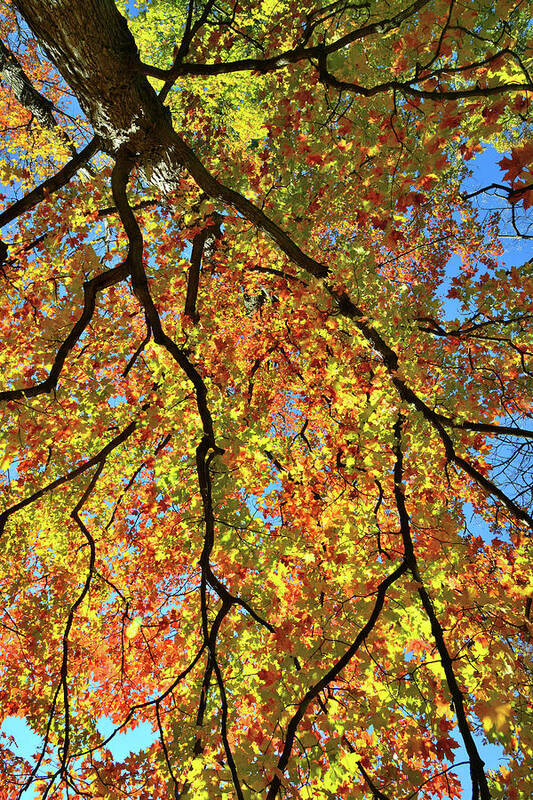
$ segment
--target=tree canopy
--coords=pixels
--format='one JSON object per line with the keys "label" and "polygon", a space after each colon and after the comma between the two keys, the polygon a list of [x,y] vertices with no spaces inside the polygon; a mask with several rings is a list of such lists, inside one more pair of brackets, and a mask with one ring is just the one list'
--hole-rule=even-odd
{"label": "tree canopy", "polygon": [[[0,483],[0,705],[4,719],[20,716],[42,742],[32,758],[22,755],[6,731],[0,742],[1,798],[143,798],[425,800],[471,796],[472,800],[519,800],[533,793],[532,604],[531,554],[533,425],[532,263],[506,264],[503,236],[530,241],[527,214],[533,200],[531,8],[522,0],[309,0],[145,0],[4,0],[0,10],[0,114],[2,335],[0,396],[3,425]],[[154,735],[145,748],[121,760],[112,755],[114,737],[149,722]],[[470,166],[489,147],[499,164],[485,186],[468,190]],[[500,762],[484,764],[483,743],[498,745]],[[487,211],[479,200],[497,193],[501,208]],[[100,733],[103,717],[114,724],[110,735]]]}

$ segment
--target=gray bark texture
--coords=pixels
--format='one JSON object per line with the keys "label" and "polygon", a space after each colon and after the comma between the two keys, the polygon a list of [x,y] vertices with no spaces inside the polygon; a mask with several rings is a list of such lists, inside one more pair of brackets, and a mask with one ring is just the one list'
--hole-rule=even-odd
{"label": "gray bark texture", "polygon": [[56,125],[56,121],[52,113],[53,104],[35,89],[22,67],[14,55],[4,43],[0,41],[0,78],[11,90],[17,99],[37,120],[41,126],[53,129]]}

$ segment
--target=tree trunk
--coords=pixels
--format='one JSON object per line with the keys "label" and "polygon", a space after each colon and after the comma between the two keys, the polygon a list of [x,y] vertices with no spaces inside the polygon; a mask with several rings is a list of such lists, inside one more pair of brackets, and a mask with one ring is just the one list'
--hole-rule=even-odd
{"label": "tree trunk", "polygon": [[154,132],[162,125],[169,127],[169,121],[154,91],[139,69],[140,64],[137,49],[126,23],[112,0],[16,0],[15,4],[73,91],[100,139],[104,150],[115,157],[121,149],[128,149],[133,154],[143,152],[153,145]]}
{"label": "tree trunk", "polygon": [[324,265],[305,254],[285,232],[244,196],[220,183],[203,165],[189,146],[173,129],[170,112],[159,99],[143,73],[134,39],[112,0],[14,0],[14,6],[18,9],[74,92],[101,142],[101,148],[116,159],[131,159],[144,173],[148,181],[163,194],[177,189],[183,168],[187,169],[198,185],[207,195],[237,209],[244,217],[271,237],[293,262],[316,277],[326,277],[328,270]]}

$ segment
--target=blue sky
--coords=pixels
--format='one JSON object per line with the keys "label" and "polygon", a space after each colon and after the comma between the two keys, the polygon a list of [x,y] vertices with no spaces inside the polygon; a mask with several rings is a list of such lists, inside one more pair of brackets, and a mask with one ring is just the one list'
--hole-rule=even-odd
{"label": "blue sky", "polygon": [[[523,265],[533,254],[533,240],[529,241],[518,238],[512,228],[507,222],[510,218],[508,203],[492,191],[479,195],[474,201],[479,210],[481,219],[487,214],[497,209],[503,209],[502,222],[502,234],[501,241],[505,251],[501,257],[502,266],[510,267]],[[466,180],[463,185],[465,194],[473,192],[491,184],[501,182],[503,173],[497,163],[506,155],[489,146],[468,163],[468,167],[472,172],[472,176]],[[450,279],[460,272],[461,258],[455,255],[449,261],[446,276],[447,280],[440,289],[439,294],[443,301],[446,317],[450,319],[460,315],[460,301],[446,298],[447,290],[451,287]],[[522,217],[522,212],[517,207],[517,218]],[[519,229],[525,232],[525,224]]]}

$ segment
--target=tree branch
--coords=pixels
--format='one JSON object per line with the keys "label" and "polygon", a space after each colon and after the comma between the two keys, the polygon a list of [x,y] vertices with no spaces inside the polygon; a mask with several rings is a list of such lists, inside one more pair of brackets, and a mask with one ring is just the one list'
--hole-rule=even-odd
{"label": "tree branch", "polygon": [[96,298],[99,292],[124,280],[129,275],[129,266],[126,260],[123,264],[98,275],[83,284],[84,300],[83,310],[79,318],[58,350],[47,378],[39,384],[23,388],[0,391],[0,401],[7,401],[24,398],[28,398],[51,392],[56,387],[64,364],[67,357],[92,319],[96,305]]}
{"label": "tree branch", "polygon": [[199,315],[196,306],[202,260],[205,254],[212,252],[216,239],[220,238],[222,217],[217,214],[217,220],[212,224],[207,226],[194,236],[188,278],[184,315],[189,317],[195,325],[199,320]]}
{"label": "tree branch", "polygon": [[54,193],[65,186],[71,179],[99,150],[99,140],[95,137],[62,168],[52,177],[48,179],[0,213],[0,228],[11,222],[22,214],[31,210],[47,196]]}
{"label": "tree branch", "polygon": [[52,113],[53,103],[36,90],[15,56],[4,43],[0,40],[0,78],[5,82],[19,102],[23,106],[34,116],[42,127],[50,129],[57,127],[57,123]]}
{"label": "tree branch", "polygon": [[[287,727],[284,745],[277,764],[277,770],[282,773],[288,763],[299,723],[303,718],[309,706],[318,696],[344,668],[352,659],[373,629],[380,615],[384,605],[386,593],[390,586],[407,571],[408,567],[407,563],[404,559],[401,564],[380,583],[376,592],[376,599],[370,616],[352,644],[335,664],[324,676],[306,691]],[[281,787],[281,779],[277,773],[271,781],[265,800],[274,800]]]}
{"label": "tree branch", "polygon": [[257,72],[263,74],[306,60],[315,59],[322,55],[328,55],[341,49],[354,42],[373,35],[381,35],[399,27],[404,22],[428,4],[431,0],[418,0],[391,18],[385,18],[358,28],[328,45],[321,44],[309,47],[300,46],[266,59],[245,58],[230,62],[214,64],[184,64],[178,63],[166,70],[142,63],[139,67],[143,74],[165,80],[174,80],[183,75],[199,75],[208,76],[226,74],[243,71]]}
{"label": "tree branch", "polygon": [[403,417],[399,414],[394,427],[394,451],[396,458],[394,470],[394,493],[400,522],[400,526],[406,559],[413,577],[419,584],[418,593],[431,626],[432,633],[453,702],[458,725],[470,763],[470,771],[473,788],[473,800],[490,800],[491,797],[484,769],[484,763],[479,754],[468,723],[464,705],[464,696],[458,684],[453,668],[453,660],[450,656],[444,638],[443,630],[435,613],[431,599],[423,584],[422,576],[419,570],[411,534],[409,515],[406,507],[403,483],[403,454],[401,440]]}

